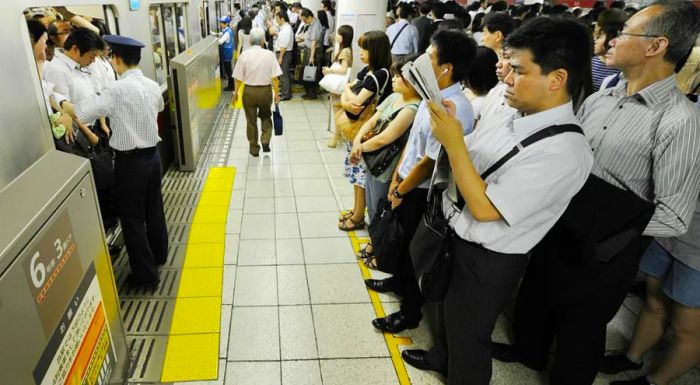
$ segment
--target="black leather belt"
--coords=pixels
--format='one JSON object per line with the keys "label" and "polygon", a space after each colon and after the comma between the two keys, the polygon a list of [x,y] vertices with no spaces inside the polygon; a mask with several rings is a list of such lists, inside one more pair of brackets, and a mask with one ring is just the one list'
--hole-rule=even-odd
{"label": "black leather belt", "polygon": [[138,148],[130,150],[123,151],[119,150],[114,150],[116,154],[121,155],[129,155],[146,154],[153,153],[156,151],[157,147],[153,146],[155,147],[142,148]]}

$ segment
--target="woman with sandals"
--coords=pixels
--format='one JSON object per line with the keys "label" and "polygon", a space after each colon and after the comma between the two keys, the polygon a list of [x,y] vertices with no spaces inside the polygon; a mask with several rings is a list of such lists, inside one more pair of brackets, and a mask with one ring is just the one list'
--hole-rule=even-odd
{"label": "woman with sandals", "polygon": [[[402,77],[401,70],[402,66],[418,56],[412,55],[401,58],[393,63],[391,68],[393,93],[377,108],[377,112],[363,125],[353,142],[350,158],[351,162],[356,164],[362,162],[363,154],[380,150],[400,140],[402,151],[405,144],[407,134],[413,123],[418,106],[421,101],[420,97],[414,88]],[[380,174],[374,175],[368,168],[366,178],[365,198],[369,220],[371,224],[380,199],[387,196],[392,177],[400,156],[399,152]],[[371,244],[367,244],[357,255],[358,259],[362,259],[367,268],[377,269],[377,262]]]}
{"label": "woman with sandals", "polygon": [[[347,85],[340,99],[340,106],[350,120],[359,120],[364,110],[375,101],[380,105],[392,91],[389,69],[391,62],[389,38],[383,31],[368,31],[359,38],[358,44],[360,48],[360,60],[368,65],[360,71],[355,81]],[[363,229],[366,225],[364,218],[366,203],[365,197],[366,179],[366,169],[362,163],[352,163],[350,159],[352,144],[348,140],[346,144],[347,156],[345,160],[345,175],[354,187],[354,207],[341,213],[339,220],[338,229],[345,231],[351,231]]]}

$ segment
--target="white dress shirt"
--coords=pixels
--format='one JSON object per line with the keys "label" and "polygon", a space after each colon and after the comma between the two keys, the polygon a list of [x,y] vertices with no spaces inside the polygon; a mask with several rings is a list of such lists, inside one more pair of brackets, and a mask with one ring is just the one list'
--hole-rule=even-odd
{"label": "white dress shirt", "polygon": [[504,95],[507,88],[507,84],[500,82],[490,90],[482,104],[480,111],[480,115],[475,118],[481,120],[486,120],[496,118],[496,115],[501,116],[509,116],[518,111],[508,105]]}
{"label": "white dress shirt", "polygon": [[[523,149],[486,179],[487,186],[486,195],[502,216],[502,220],[487,222],[476,221],[467,206],[451,218],[450,223],[460,238],[479,244],[492,251],[503,253],[520,254],[529,252],[553,226],[568,206],[569,202],[585,183],[593,165],[593,154],[584,135],[577,133],[563,133],[537,142]],[[484,172],[524,139],[542,129],[553,125],[572,124],[580,125],[574,115],[571,102],[546,111],[523,117],[516,113],[505,125],[501,119],[488,121],[465,138],[470,158],[479,174]],[[444,193],[443,211],[448,218],[456,209],[452,204],[457,201],[455,191],[448,190]]]}
{"label": "white dress shirt", "polygon": [[394,45],[391,48],[391,54],[396,55],[408,55],[418,53],[418,41],[419,34],[417,28],[404,19],[399,19],[397,22],[389,26],[386,31],[390,44],[394,41]]}
{"label": "white dress shirt", "polygon": [[136,149],[154,147],[161,140],[158,134],[157,117],[159,112],[163,110],[164,104],[159,84],[144,76],[140,69],[132,69],[123,73],[119,80],[108,87],[99,95],[75,104],[75,111],[78,118],[83,121],[94,121],[99,117],[106,116],[110,118],[110,123],[113,133],[109,141],[110,147],[116,150],[125,151]]}
{"label": "white dress shirt", "polygon": [[279,32],[274,42],[274,51],[279,52],[283,48],[291,54],[293,48],[294,40],[294,34],[291,26],[288,22],[279,27]]}
{"label": "white dress shirt", "polygon": [[254,45],[240,55],[233,71],[233,78],[242,82],[246,85],[255,86],[266,86],[271,84],[272,78],[282,75],[281,69],[277,59],[274,53],[268,50],[264,49],[257,45]]}
{"label": "white dress shirt", "polygon": [[116,81],[116,74],[108,59],[98,56],[92,64],[88,68],[91,74],[95,81],[94,84],[96,93],[99,94],[102,90]]}
{"label": "white dress shirt", "polygon": [[[72,103],[76,103],[95,96],[97,87],[97,82],[96,78],[92,77],[92,73],[89,67],[82,67],[76,62],[57,49],[54,59],[46,64],[44,68],[43,78],[48,82],[54,84],[54,91],[67,96]],[[86,123],[95,121],[85,121]]]}

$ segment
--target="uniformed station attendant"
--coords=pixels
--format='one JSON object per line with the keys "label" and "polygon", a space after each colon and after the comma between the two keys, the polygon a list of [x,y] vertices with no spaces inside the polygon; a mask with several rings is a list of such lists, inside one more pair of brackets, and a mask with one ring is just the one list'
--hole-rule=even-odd
{"label": "uniformed station attendant", "polygon": [[162,169],[159,153],[156,146],[160,139],[158,135],[157,115],[165,106],[158,83],[144,76],[138,65],[144,43],[124,36],[108,35],[103,38],[111,46],[111,62],[120,79],[104,89],[101,95],[87,99],[73,106],[64,102],[62,108],[82,121],[93,121],[102,116],[109,116],[113,133],[109,142],[115,153],[115,183],[116,201],[132,272],[130,284],[151,286],[158,283],[158,265],[166,263],[168,248],[168,239],[161,192]]}

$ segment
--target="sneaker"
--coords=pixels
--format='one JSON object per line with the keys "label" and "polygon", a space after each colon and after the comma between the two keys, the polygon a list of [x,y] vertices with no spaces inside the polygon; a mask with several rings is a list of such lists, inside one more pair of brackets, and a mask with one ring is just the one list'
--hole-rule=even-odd
{"label": "sneaker", "polygon": [[652,385],[652,383],[645,377],[647,376],[643,376],[631,380],[627,380],[613,381],[609,384],[614,385]]}
{"label": "sneaker", "polygon": [[263,152],[270,152],[270,148],[269,144],[262,144],[262,148]]}
{"label": "sneaker", "polygon": [[642,368],[643,364],[638,364],[630,360],[625,353],[620,353],[622,354],[611,355],[603,357],[599,371],[599,372],[610,375],[617,374],[624,371],[637,370]]}

